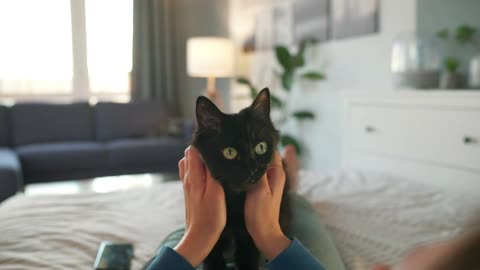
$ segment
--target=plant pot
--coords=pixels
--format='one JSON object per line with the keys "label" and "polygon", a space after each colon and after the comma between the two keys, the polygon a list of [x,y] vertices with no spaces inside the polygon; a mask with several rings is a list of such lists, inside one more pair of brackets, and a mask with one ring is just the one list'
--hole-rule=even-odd
{"label": "plant pot", "polygon": [[433,89],[438,88],[439,84],[439,80],[440,76],[438,71],[434,70],[413,70],[415,71],[410,71],[394,72],[392,75],[394,85],[398,89]]}
{"label": "plant pot", "polygon": [[444,71],[441,75],[440,80],[440,88],[443,89],[458,89],[463,87],[463,76],[460,74],[456,72],[448,72]]}
{"label": "plant pot", "polygon": [[480,89],[480,53],[478,53],[470,60],[469,73],[469,87],[475,89]]}

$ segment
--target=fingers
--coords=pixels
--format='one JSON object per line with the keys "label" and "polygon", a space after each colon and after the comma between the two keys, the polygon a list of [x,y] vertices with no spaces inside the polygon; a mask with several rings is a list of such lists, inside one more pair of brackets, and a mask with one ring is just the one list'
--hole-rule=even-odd
{"label": "fingers", "polygon": [[265,173],[260,179],[258,183],[254,188],[247,192],[247,196],[258,196],[262,197],[266,195],[267,196],[271,196],[272,194],[271,190],[268,183],[267,174]]}
{"label": "fingers", "polygon": [[251,191],[258,192],[265,192],[270,195],[271,194],[282,194],[285,181],[285,174],[282,165],[282,160],[280,154],[276,151],[266,173],[262,176],[257,187]]}
{"label": "fingers", "polygon": [[[185,156],[178,162],[180,180],[182,181],[184,193],[185,214],[186,224],[189,224],[190,218],[190,213],[189,208],[190,210],[189,199],[189,194],[190,194],[189,190],[189,186],[185,180],[186,168],[187,160]],[[186,151],[188,150],[185,150],[185,155],[186,157]]]}
{"label": "fingers", "polygon": [[204,166],[202,161],[200,157],[200,153],[198,151],[195,147],[189,146],[187,149],[187,156],[188,164],[189,168],[193,171],[197,171],[202,169]]}
{"label": "fingers", "polygon": [[224,198],[224,191],[222,185],[216,180],[213,177],[208,169],[206,169],[206,189],[205,196],[211,197],[216,196],[223,196]]}
{"label": "fingers", "polygon": [[282,160],[281,156],[278,151],[275,151],[275,153],[271,162],[270,161],[270,166],[282,166]]}
{"label": "fingers", "polygon": [[270,194],[272,194],[271,186],[270,188],[268,177],[266,172],[260,179],[259,186],[258,184],[260,191],[261,189],[264,193],[265,192],[270,195]]}
{"label": "fingers", "polygon": [[276,196],[281,196],[283,192],[286,177],[284,169],[282,164],[282,160],[280,154],[276,152],[272,161],[267,171],[268,184],[273,195]]}
{"label": "fingers", "polygon": [[210,170],[208,169],[206,169],[206,180],[207,190],[209,190],[212,186],[213,184],[214,186],[215,182],[217,182],[213,177],[211,174]]}
{"label": "fingers", "polygon": [[185,157],[181,159],[178,164],[179,174],[180,179],[183,183],[185,175],[186,159],[186,158]]}
{"label": "fingers", "polygon": [[197,190],[202,192],[205,190],[206,176],[205,167],[202,162],[200,158],[200,154],[196,148],[189,146],[186,151],[187,157],[187,163],[186,178],[189,183],[192,187],[192,190]]}

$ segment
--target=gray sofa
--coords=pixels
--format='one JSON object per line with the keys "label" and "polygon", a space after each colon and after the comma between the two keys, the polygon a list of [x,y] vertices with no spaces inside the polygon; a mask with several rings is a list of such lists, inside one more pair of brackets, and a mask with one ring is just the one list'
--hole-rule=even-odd
{"label": "gray sofa", "polygon": [[91,106],[87,103],[59,104],[17,104],[11,107],[0,106],[0,201],[14,194],[26,184],[63,180],[75,180],[101,176],[157,172],[176,172],[177,163],[190,139],[192,128],[191,124],[185,126],[184,132],[176,135],[169,134],[168,125],[169,119],[165,105],[157,101],[140,101],[123,104],[119,103],[101,103]]}

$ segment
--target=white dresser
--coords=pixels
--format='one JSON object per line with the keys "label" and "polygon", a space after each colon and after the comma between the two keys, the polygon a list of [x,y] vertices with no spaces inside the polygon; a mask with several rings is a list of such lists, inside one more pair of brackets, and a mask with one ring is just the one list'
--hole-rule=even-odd
{"label": "white dresser", "polygon": [[453,190],[480,193],[480,91],[386,91],[377,93],[369,92],[349,92],[344,94],[345,115],[343,153],[344,166],[350,168],[383,171]]}

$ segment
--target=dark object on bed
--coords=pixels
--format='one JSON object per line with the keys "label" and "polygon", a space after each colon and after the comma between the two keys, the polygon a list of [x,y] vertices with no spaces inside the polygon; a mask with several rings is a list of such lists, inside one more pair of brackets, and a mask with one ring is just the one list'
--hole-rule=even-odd
{"label": "dark object on bed", "polygon": [[130,270],[131,266],[131,260],[134,256],[133,245],[128,243],[121,243],[123,244],[109,242],[109,241],[102,242],[98,251],[94,266],[94,270]]}
{"label": "dark object on bed", "polygon": [[165,105],[158,101],[138,101],[129,103],[99,103],[95,106],[91,106],[87,103],[58,104],[32,103],[17,104],[9,108],[0,105],[0,201],[16,193],[23,185],[31,183],[78,179],[112,175],[161,172],[173,172],[177,170],[177,162],[183,156],[183,152],[191,137],[192,128],[188,123],[184,126],[186,130],[181,134],[169,134],[169,116]]}

